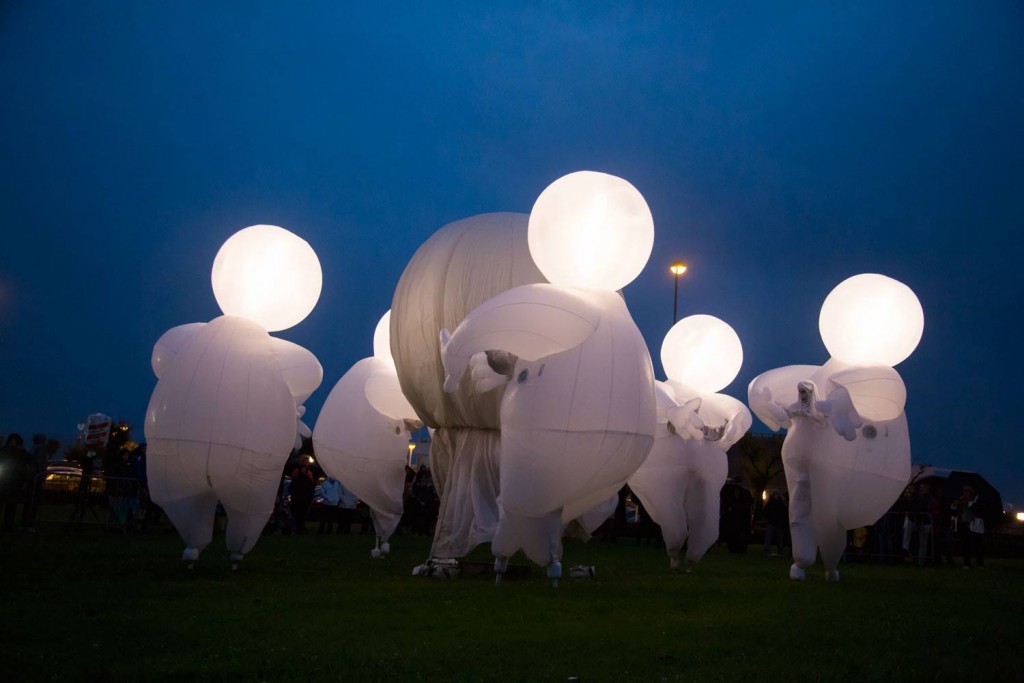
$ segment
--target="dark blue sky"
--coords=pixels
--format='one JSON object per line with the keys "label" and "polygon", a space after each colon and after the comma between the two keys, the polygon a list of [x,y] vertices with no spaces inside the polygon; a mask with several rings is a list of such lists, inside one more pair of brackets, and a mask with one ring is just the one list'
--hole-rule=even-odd
{"label": "dark blue sky", "polygon": [[0,432],[46,432],[67,441],[81,418],[97,410],[134,422],[137,438],[154,380],[148,360],[153,343],[168,327],[218,316],[208,276],[216,250],[233,231],[258,222],[282,225],[309,240],[324,265],[324,293],[309,319],[280,335],[313,350],[325,368],[325,382],[308,403],[311,425],[332,385],[355,361],[372,353],[372,332],[410,255],[439,226],[490,210],[527,212],[544,186],[567,172],[589,168],[626,177],[646,196],[656,222],[655,249],[647,270],[624,292],[655,359],[671,320],[673,258],[692,263],[680,286],[680,314],[710,313],[731,323],[743,340],[746,362],[728,393],[745,400],[746,385],[757,373],[783,365],[827,360],[817,329],[818,308],[835,283],[858,272],[881,272],[909,284],[923,301],[926,323],[922,344],[898,369],[906,381],[914,461],[981,471],[1017,505],[1024,505],[1021,459],[1019,238],[1024,219],[1024,7],[1019,2],[709,3],[573,3],[532,6],[490,3],[396,3],[373,9],[353,3],[59,2],[9,0],[0,5],[0,380]]}

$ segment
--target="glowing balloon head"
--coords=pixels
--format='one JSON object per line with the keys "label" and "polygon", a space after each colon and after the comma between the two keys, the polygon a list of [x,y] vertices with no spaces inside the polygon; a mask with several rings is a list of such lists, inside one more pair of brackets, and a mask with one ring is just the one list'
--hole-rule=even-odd
{"label": "glowing balloon head", "polygon": [[239,316],[255,321],[270,332],[286,329],[300,322],[311,312],[319,297],[322,286],[322,272],[318,258],[308,243],[296,235],[280,227],[268,225],[255,225],[239,231],[230,237],[218,251],[212,268],[212,283],[215,297],[221,309],[226,315]]}
{"label": "glowing balloon head", "polygon": [[395,363],[391,353],[390,340],[390,330],[391,310],[389,309],[382,317],[376,326],[373,338],[373,353],[375,357],[386,362],[394,368]]}
{"label": "glowing balloon head", "polygon": [[922,336],[924,324],[923,310],[917,297],[911,289],[897,280],[878,274],[861,274],[846,279],[832,290],[823,303],[819,318],[819,328],[822,340],[833,358],[850,365],[880,364],[892,367],[906,359],[916,348]]}
{"label": "glowing balloon head", "polygon": [[646,202],[638,190],[628,182],[618,177],[598,172],[580,171],[559,178],[546,188],[536,200],[529,218],[528,241],[530,252],[538,268],[551,283],[563,286],[617,291],[636,278],[645,266],[653,248],[654,232],[653,218]]}
{"label": "glowing balloon head", "polygon": [[708,315],[694,315],[685,318],[676,323],[666,335],[661,348],[661,360],[668,378],[685,384],[702,393],[715,393],[729,385],[739,373],[743,358],[742,345],[738,336],[731,326],[716,317]]}

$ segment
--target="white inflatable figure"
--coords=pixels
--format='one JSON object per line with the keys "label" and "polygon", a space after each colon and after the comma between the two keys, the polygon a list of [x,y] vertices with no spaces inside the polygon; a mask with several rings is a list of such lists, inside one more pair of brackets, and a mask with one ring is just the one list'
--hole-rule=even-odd
{"label": "white inflatable figure", "polygon": [[492,542],[498,522],[500,411],[503,388],[478,395],[467,373],[458,392],[445,392],[439,337],[440,329],[454,329],[470,311],[495,295],[514,287],[546,281],[530,256],[528,244],[528,215],[517,213],[489,213],[462,219],[440,228],[416,250],[398,282],[392,302],[391,347],[403,393],[431,432],[430,475],[441,499],[430,557],[413,571],[418,575],[447,575],[457,571],[457,560],[480,544]]}
{"label": "white inflatable figure", "polygon": [[609,499],[642,463],[654,440],[656,417],[653,371],[646,345],[617,290],[632,281],[645,266],[653,245],[653,220],[643,196],[625,180],[601,173],[577,172],[556,180],[539,196],[529,217],[528,239],[531,256],[550,284],[523,285],[498,294],[470,312],[452,333],[441,330],[441,355],[446,373],[445,390],[456,390],[467,367],[479,391],[488,391],[506,382],[501,408],[499,520],[492,544],[499,580],[511,555],[521,548],[535,563],[545,565],[555,586],[561,574],[561,538],[565,524]]}
{"label": "white inflatable figure", "polygon": [[688,564],[698,562],[717,539],[719,530],[720,494],[729,472],[725,452],[744,435],[752,424],[751,414],[743,403],[727,395],[716,393],[730,384],[736,377],[742,364],[742,345],[734,330],[720,319],[706,315],[693,315],[677,322],[666,336],[661,347],[662,364],[670,381],[658,383],[658,431],[650,454],[628,483],[654,521],[660,525],[672,569],[679,568],[681,549],[688,539],[686,558]]}
{"label": "white inflatable figure", "polygon": [[370,555],[377,559],[390,552],[389,540],[401,520],[407,456],[410,432],[423,427],[401,389],[390,349],[390,310],[378,322],[373,339],[374,355],[359,361],[338,381],[325,402],[313,432],[314,449],[324,471],[339,481],[369,507],[376,534],[376,545]]}
{"label": "white inflatable figure", "polygon": [[295,325],[308,315],[318,300],[323,282],[319,261],[308,242],[277,226],[259,225],[240,230],[225,242],[215,258],[212,273],[213,291],[224,315],[208,323],[193,323],[172,328],[155,343],[151,363],[158,379],[146,414],[147,474],[151,498],[164,510],[187,545],[182,558],[191,565],[210,542],[218,500],[227,513],[226,542],[234,569],[259,538],[273,509],[284,466],[299,434],[310,435],[299,419],[304,411],[302,403],[321,384],[322,367],[307,349],[267,334]]}
{"label": "white inflatable figure", "polygon": [[819,318],[819,331],[831,358],[824,366],[788,366],[764,373],[751,382],[747,391],[751,408],[772,430],[787,428],[782,454],[790,500],[789,510],[794,563],[790,570],[790,578],[803,581],[819,550],[829,581],[839,580],[838,564],[846,546],[846,530],[875,523],[898,498],[910,476],[910,443],[905,413],[906,389],[898,373],[892,368],[913,353],[923,333],[924,317],[919,300],[907,286],[881,274],[861,274],[843,281],[825,298]]}

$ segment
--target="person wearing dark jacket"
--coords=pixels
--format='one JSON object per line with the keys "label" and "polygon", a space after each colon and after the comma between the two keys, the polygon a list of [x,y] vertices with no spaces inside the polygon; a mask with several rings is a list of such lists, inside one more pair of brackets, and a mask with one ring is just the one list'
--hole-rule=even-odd
{"label": "person wearing dark jacket", "polygon": [[24,449],[22,437],[16,433],[11,433],[7,438],[5,444],[0,450],[0,502],[4,516],[3,529],[7,531],[14,530],[16,525],[17,504],[23,500],[27,467],[31,455]]}
{"label": "person wearing dark jacket", "polygon": [[303,461],[293,474],[289,488],[291,514],[295,528],[295,534],[306,534],[306,518],[314,496],[315,484],[312,471],[308,463]]}
{"label": "person wearing dark jacket", "polygon": [[39,506],[42,493],[43,478],[49,457],[49,451],[47,447],[47,438],[45,434],[38,433],[33,436],[33,445],[32,450],[26,462],[25,477],[25,503],[22,514],[22,529],[33,532],[35,531],[34,525]]}
{"label": "person wearing dark jacket", "polygon": [[765,556],[769,554],[774,539],[777,551],[774,555],[782,555],[783,551],[785,531],[788,524],[788,512],[785,504],[778,492],[772,490],[763,511],[766,523],[765,537],[762,552]]}

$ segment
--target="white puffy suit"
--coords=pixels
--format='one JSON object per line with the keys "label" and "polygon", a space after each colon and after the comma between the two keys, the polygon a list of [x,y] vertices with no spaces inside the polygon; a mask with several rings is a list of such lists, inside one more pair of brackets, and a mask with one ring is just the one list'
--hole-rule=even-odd
{"label": "white puffy suit", "polygon": [[422,422],[433,429],[430,453],[430,469],[441,503],[430,557],[445,559],[463,557],[478,544],[492,541],[498,521],[500,409],[503,391],[499,389],[478,396],[468,379],[455,392],[445,392],[438,334],[443,329],[454,329],[471,310],[498,293],[521,285],[546,281],[529,255],[527,243],[527,215],[515,213],[490,213],[459,220],[440,229],[418,249],[403,272],[393,297],[391,321],[391,349],[402,390]]}
{"label": "white puffy suit", "polygon": [[648,457],[628,481],[629,487],[639,498],[650,516],[660,526],[672,569],[679,567],[681,549],[686,545],[686,560],[691,563],[697,563],[717,540],[719,532],[720,495],[728,474],[727,450],[747,432],[753,420],[748,409],[739,401],[723,394],[701,394],[684,385],[671,381],[667,383],[658,382],[658,426],[654,444]]}
{"label": "white puffy suit", "polygon": [[905,412],[906,388],[899,374],[891,367],[909,356],[919,342],[924,324],[920,304],[906,285],[881,275],[865,274],[844,280],[826,299],[819,321],[822,337],[833,356],[824,366],[796,365],[773,370],[756,377],[747,388],[751,408],[772,430],[787,429],[782,454],[790,500],[789,511],[794,560],[789,577],[802,581],[819,551],[829,580],[839,580],[838,565],[845,549],[847,530],[875,523],[898,498],[909,480],[911,459],[908,427]]}
{"label": "white puffy suit", "polygon": [[654,440],[656,417],[653,371],[647,348],[618,292],[570,289],[544,283],[520,287],[500,294],[473,311],[443,344],[443,357],[451,388],[467,377],[489,381],[489,371],[481,361],[480,352],[499,350],[517,358],[501,404],[500,519],[491,547],[500,564],[521,548],[536,564],[555,566],[555,579],[560,565],[563,526],[615,494],[646,457]]}
{"label": "white puffy suit", "polygon": [[313,355],[302,347],[270,336],[264,328],[249,319],[224,315],[206,324],[199,323],[174,327],[159,339],[152,354],[152,366],[159,380],[152,395],[146,415],[147,471],[150,496],[166,513],[187,545],[183,558],[192,562],[211,540],[218,499],[227,513],[226,543],[235,563],[254,546],[273,510],[282,471],[297,437],[299,405],[320,385],[323,370]]}
{"label": "white puffy suit", "polygon": [[741,402],[718,392],[734,380],[742,365],[743,351],[739,336],[727,323],[711,315],[691,315],[675,323],[666,335],[661,348],[661,359],[669,381],[658,384],[659,432],[650,456],[629,481],[630,488],[637,494],[654,521],[660,525],[672,568],[678,567],[680,550],[687,543],[687,562],[697,562],[717,540],[719,527],[720,495],[728,474],[726,452],[751,427],[751,414]]}
{"label": "white puffy suit", "polygon": [[375,558],[390,551],[389,540],[400,522],[403,512],[403,498],[410,431],[421,426],[413,409],[402,393],[390,354],[360,359],[336,384],[324,404],[313,432],[314,448],[320,464],[327,473],[338,480],[368,506],[376,533]]}
{"label": "white puffy suit", "polygon": [[309,431],[298,421],[304,411],[302,404],[322,381],[322,369],[314,355],[296,344],[272,337],[268,332],[292,327],[306,317],[319,299],[323,279],[319,262],[308,242],[278,226],[258,225],[239,230],[224,243],[213,262],[212,283],[215,296],[225,315],[207,323],[186,324],[169,330],[156,342],[151,361],[158,380],[146,413],[147,471],[150,496],[165,511],[187,545],[182,558],[192,563],[210,542],[218,500],[227,514],[226,540],[233,568],[256,543],[273,509],[284,467],[299,432],[308,437]]}
{"label": "white puffy suit", "polygon": [[524,285],[498,294],[471,311],[451,333],[440,333],[446,391],[460,391],[468,377],[482,397],[508,381],[501,401],[500,516],[492,545],[499,580],[510,556],[521,548],[532,561],[545,566],[555,583],[561,574],[562,533],[566,524],[612,497],[647,456],[654,439],[656,416],[653,370],[647,348],[618,290],[642,272],[653,246],[653,220],[643,196],[625,180],[607,174],[583,171],[561,177],[542,191],[530,213],[527,236],[531,257],[551,284]]}

